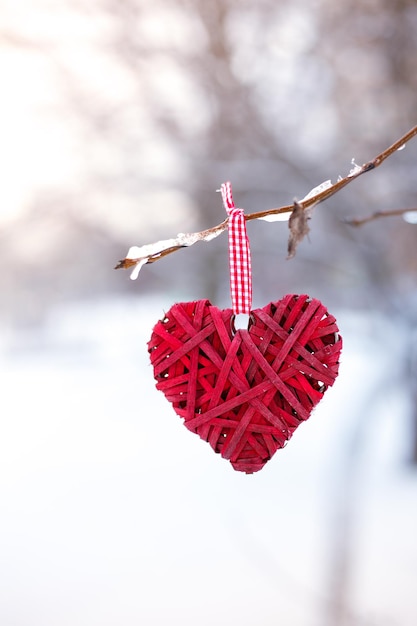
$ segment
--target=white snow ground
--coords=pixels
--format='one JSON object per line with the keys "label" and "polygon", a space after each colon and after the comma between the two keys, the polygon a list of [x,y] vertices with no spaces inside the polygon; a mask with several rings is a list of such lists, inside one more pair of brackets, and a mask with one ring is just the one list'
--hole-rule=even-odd
{"label": "white snow ground", "polygon": [[186,430],[162,395],[156,391],[146,347],[152,327],[172,302],[139,298],[80,305],[52,312],[45,327],[0,334],[0,625],[5,626],[196,626],[254,626],[322,626],[327,623],[334,579],[331,565],[337,536],[350,518],[348,599],[351,613],[346,623],[382,626],[414,626],[417,622],[417,476],[403,462],[409,427],[406,393],[386,372],[404,348],[404,334],[384,320],[342,313],[338,316],[345,344],[340,377],[310,419],[258,474],[248,476],[237,473],[204,443]]}

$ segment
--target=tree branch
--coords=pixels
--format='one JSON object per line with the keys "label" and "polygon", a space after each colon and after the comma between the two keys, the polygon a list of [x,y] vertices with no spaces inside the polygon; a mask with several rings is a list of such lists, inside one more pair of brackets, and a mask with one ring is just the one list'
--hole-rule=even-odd
{"label": "tree branch", "polygon": [[[348,175],[333,184],[327,181],[316,187],[300,201],[280,207],[245,215],[245,220],[264,219],[271,221],[277,221],[283,218],[287,219],[286,214],[292,214],[295,207],[300,210],[310,209],[334,195],[361,175],[378,167],[395,152],[402,149],[411,139],[417,135],[417,124],[390,146],[371,160],[361,166],[357,165],[352,158],[352,167]],[[199,241],[210,241],[218,236],[228,228],[228,217],[223,222],[211,228],[196,233],[179,233],[176,238],[156,242],[139,247],[135,246],[131,247],[126,257],[118,262],[115,269],[123,269],[134,268],[131,276],[132,280],[137,277],[142,266],[156,261],[182,248],[190,246]],[[351,220],[352,225],[359,225],[377,217],[382,217],[385,212],[377,212],[372,216],[358,220]],[[403,214],[409,210],[401,210],[397,213],[391,212],[384,214]]]}
{"label": "tree branch", "polygon": [[365,217],[359,218],[345,218],[343,221],[347,224],[357,227],[365,224],[379,218],[386,217],[400,216],[409,213],[415,213],[417,217],[417,207],[415,208],[398,209],[390,210],[385,210],[377,211]]}

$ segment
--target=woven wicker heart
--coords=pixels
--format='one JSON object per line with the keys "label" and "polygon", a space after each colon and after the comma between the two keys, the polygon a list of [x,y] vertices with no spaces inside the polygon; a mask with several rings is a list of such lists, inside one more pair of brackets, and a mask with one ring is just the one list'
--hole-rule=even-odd
{"label": "woven wicker heart", "polygon": [[233,313],[231,309],[220,310],[207,300],[175,304],[155,327],[148,345],[158,389],[164,393],[187,428],[209,443],[215,451],[231,462],[235,470],[251,473],[259,471],[278,449],[284,446],[300,423],[307,420],[328,387],[332,385],[338,373],[339,357],[342,345],[335,319],[320,302],[305,295],[287,295],[281,300],[252,311],[248,330],[233,331]]}

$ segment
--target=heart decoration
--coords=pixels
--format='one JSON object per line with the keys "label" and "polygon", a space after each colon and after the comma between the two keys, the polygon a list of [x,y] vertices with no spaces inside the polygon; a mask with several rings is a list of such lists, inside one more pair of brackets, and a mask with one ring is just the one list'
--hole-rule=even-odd
{"label": "heart decoration", "polygon": [[278,301],[269,303],[265,307],[251,311],[248,328],[235,331],[233,326],[234,314],[232,309],[219,310],[207,300],[174,304],[164,317],[154,328],[148,347],[158,389],[163,392],[188,429],[209,443],[215,451],[230,462],[235,470],[250,473],[258,472],[278,449],[284,446],[300,423],[307,420],[329,386],[333,384],[337,376],[342,342],[335,319],[319,300],[303,295],[290,294]]}

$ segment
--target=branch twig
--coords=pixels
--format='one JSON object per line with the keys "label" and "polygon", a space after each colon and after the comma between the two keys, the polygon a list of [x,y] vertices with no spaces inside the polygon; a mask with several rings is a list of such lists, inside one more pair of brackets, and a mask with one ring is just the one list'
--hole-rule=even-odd
{"label": "branch twig", "polygon": [[391,217],[404,215],[408,213],[417,213],[417,207],[415,208],[398,209],[382,211],[384,210],[377,211],[365,217],[359,218],[345,218],[343,221],[347,224],[357,227],[361,226],[376,219],[384,217]]}
{"label": "branch twig", "polygon": [[[210,241],[218,236],[228,228],[228,217],[223,222],[211,228],[195,233],[179,233],[176,238],[160,241],[139,247],[131,247],[126,257],[118,262],[115,269],[123,269],[134,268],[131,278],[136,278],[142,266],[156,261],[184,247],[188,247],[199,241]],[[378,167],[395,152],[402,149],[411,139],[417,135],[417,124],[394,143],[371,160],[361,166],[355,164],[352,159],[352,168],[348,175],[333,184],[329,181],[313,189],[308,195],[296,204],[304,210],[309,209],[331,197],[360,176]],[[295,205],[291,204],[245,215],[247,221],[258,219],[267,219],[271,221],[282,219],[283,215],[292,213]],[[372,216],[358,220],[351,220],[352,225],[359,225],[377,217],[382,217],[384,212],[377,212]],[[384,213],[390,215],[403,214],[411,209],[395,212]]]}

